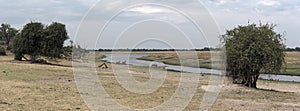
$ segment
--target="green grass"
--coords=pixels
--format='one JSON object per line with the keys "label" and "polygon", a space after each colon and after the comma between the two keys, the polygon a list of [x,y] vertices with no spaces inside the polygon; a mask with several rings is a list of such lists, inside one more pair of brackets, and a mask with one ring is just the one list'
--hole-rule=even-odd
{"label": "green grass", "polygon": [[282,72],[282,74],[295,75],[296,75],[300,76],[300,64],[287,64],[287,69],[286,67],[285,71]]}
{"label": "green grass", "polygon": [[196,61],[189,59],[185,59],[181,61],[178,59],[174,57],[175,58],[163,58],[165,59],[161,58],[157,57],[158,56],[148,55],[150,56],[145,56],[137,59],[140,59],[138,60],[154,61],[161,62],[165,64],[174,65],[179,65],[191,67],[197,68],[199,67],[203,68],[207,68],[211,69],[212,67],[211,68],[211,63],[206,61],[207,60],[198,60],[198,62],[199,64],[196,63]]}
{"label": "green grass", "polygon": [[[139,58],[137,58],[141,60],[152,61],[156,61],[171,65],[180,65],[185,66],[198,68],[198,67],[202,68],[215,69],[225,69],[221,67],[221,64],[217,63],[212,64],[211,57],[212,56],[217,56],[213,54],[209,54],[209,52],[198,52],[198,60],[199,64],[195,63],[195,60],[189,60],[188,57],[190,55],[186,54],[188,59],[183,59],[181,62],[175,52],[167,52],[165,53],[158,53],[150,54],[150,55]],[[294,52],[287,52],[286,59],[287,64],[286,67],[287,68],[283,67],[281,73],[279,74],[290,75],[295,75],[300,76],[300,53]]]}

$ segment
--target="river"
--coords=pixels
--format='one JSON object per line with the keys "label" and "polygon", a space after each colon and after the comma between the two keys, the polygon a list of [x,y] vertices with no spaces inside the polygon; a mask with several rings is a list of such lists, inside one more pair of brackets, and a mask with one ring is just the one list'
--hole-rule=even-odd
{"label": "river", "polygon": [[[147,56],[147,54],[106,54],[106,57],[102,59],[108,62],[114,63],[123,62],[126,64],[136,66],[152,66],[154,65],[158,67],[164,67],[164,69],[177,71],[184,72],[192,73],[207,74],[212,74],[221,75],[223,70],[210,69],[204,68],[197,68],[181,66],[171,65],[165,64],[160,62],[140,60],[136,59],[144,56]],[[261,79],[272,80],[281,81],[296,82],[300,82],[300,76],[283,75],[265,74],[260,74],[259,78]]]}

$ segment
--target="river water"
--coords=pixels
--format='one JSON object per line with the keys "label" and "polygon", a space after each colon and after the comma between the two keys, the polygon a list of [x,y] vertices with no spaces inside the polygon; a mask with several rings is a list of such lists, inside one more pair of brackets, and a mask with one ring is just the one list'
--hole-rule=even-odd
{"label": "river water", "polygon": [[[138,60],[137,58],[144,57],[142,56],[147,56],[147,54],[105,54],[106,57],[102,59],[108,62],[115,63],[122,62],[129,65],[138,66],[152,66],[154,65],[158,67],[164,67],[164,69],[178,71],[182,72],[197,73],[202,74],[200,73],[207,74],[213,74],[220,75],[224,74],[222,72],[223,70],[210,69],[204,68],[197,68],[182,66],[170,65],[159,62],[153,61]],[[281,81],[296,82],[300,82],[300,76],[281,75],[264,74],[260,74],[259,78],[261,79],[272,80]]]}

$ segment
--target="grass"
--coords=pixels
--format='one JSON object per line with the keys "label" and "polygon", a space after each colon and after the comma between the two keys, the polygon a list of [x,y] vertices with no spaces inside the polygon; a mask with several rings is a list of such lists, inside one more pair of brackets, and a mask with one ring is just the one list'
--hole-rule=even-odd
{"label": "grass", "polygon": [[[172,51],[168,52],[151,54],[148,56],[143,57],[139,58],[140,60],[155,61],[161,62],[166,64],[175,65],[179,65],[193,67],[198,67],[212,69],[212,68],[217,69],[222,69],[220,62],[219,64],[220,59],[218,57],[218,53],[214,52],[197,52],[198,59],[196,62],[195,59],[191,59],[191,56],[193,56],[193,53],[187,54],[189,53],[184,54],[184,56],[179,60],[178,54],[175,52],[170,52]],[[286,64],[282,69],[281,73],[279,74],[292,75],[296,75],[300,76],[300,52],[286,52],[286,58],[285,56]],[[195,63],[198,62],[199,64]]]}
{"label": "grass", "polygon": [[[154,107],[161,104],[169,99],[175,91],[178,84],[178,81],[165,81],[161,87],[161,88],[150,94],[136,94],[125,89],[119,84],[117,80],[113,77],[107,78],[109,77],[102,78],[100,75],[100,80],[104,87],[107,93],[114,99],[119,103],[128,107],[133,108],[141,109],[150,108]],[[139,82],[144,82],[148,80],[148,77],[146,76],[135,75],[136,80],[141,81]],[[135,67],[130,69],[136,71],[141,69],[138,69],[140,68]],[[102,73],[98,74],[101,75],[101,74]]]}
{"label": "grass", "polygon": [[[296,107],[300,105],[300,93],[287,92],[278,90],[264,89],[252,89],[236,85],[226,84],[223,88],[217,100],[214,104],[210,110],[256,110],[260,109],[265,110],[278,110],[282,109],[292,110]],[[180,79],[180,73],[169,71],[164,83],[159,89],[154,92],[150,94],[136,94],[129,91],[123,88],[114,77],[113,73],[109,72],[104,73],[98,71],[98,74],[103,85],[112,98],[120,104],[130,108],[145,109],[154,107],[168,101],[178,86]],[[188,105],[185,109],[187,111],[194,110],[198,110],[202,100],[202,98],[205,93],[204,89],[201,87],[208,85],[209,75],[202,75],[199,80],[197,91]],[[148,81],[149,77],[148,72],[146,67],[139,67],[134,66],[129,69],[137,74],[133,76],[143,82]],[[299,83],[283,82],[278,82],[259,80],[259,88],[267,84],[271,86],[279,84],[282,87],[291,86],[295,86],[299,88]],[[284,104],[288,102],[290,104]],[[100,76],[104,76],[103,78]]]}
{"label": "grass", "polygon": [[[145,56],[137,59],[140,59],[138,60],[156,61],[171,65],[181,65],[190,67],[194,67],[198,68],[199,67],[203,68],[207,68],[211,69],[212,68],[211,63],[212,59],[210,53],[208,52],[198,52],[197,55],[192,54],[194,53],[184,52],[179,52],[179,54],[174,52],[173,52],[169,51],[171,52],[156,53],[148,55],[150,56]],[[216,65],[219,65],[217,64],[213,64],[217,67],[215,68],[221,69],[221,67]],[[180,54],[180,60],[179,58],[178,54],[179,56]],[[197,59],[196,61],[194,60]]]}
{"label": "grass", "polygon": [[[74,82],[72,70],[71,68],[62,67],[54,66],[42,65],[23,63],[14,63],[9,61],[13,59],[12,56],[7,56],[5,57],[1,57],[0,62],[0,88],[1,92],[0,95],[0,109],[3,110],[77,110],[87,110],[87,107],[80,98]],[[2,103],[7,103],[5,104],[1,104]]]}
{"label": "grass", "polygon": [[285,71],[282,73],[285,74],[300,75],[300,52],[287,52],[286,55],[285,59],[287,64],[286,67]]}
{"label": "grass", "polygon": [[[10,61],[14,58],[10,55],[4,57],[0,57],[0,92],[0,109],[3,110],[89,110],[80,96],[73,78],[72,68],[49,65],[31,64],[24,62],[20,62]],[[273,88],[278,88],[271,90],[263,90],[251,89],[226,83],[216,101],[210,110],[262,110],[300,110],[300,87],[299,83],[267,81],[260,80],[258,83],[259,87],[266,89]],[[151,94],[137,94],[129,91],[122,87],[114,77],[112,69],[106,69],[104,70],[98,70],[97,73],[99,80],[106,91],[115,101],[127,107],[140,109],[151,108],[168,101],[173,95],[178,86],[181,79],[181,73],[172,71],[168,71],[165,80],[161,86]],[[190,102],[185,109],[187,111],[198,111],[205,91],[202,86],[207,86],[210,75],[198,75],[201,76],[198,82],[194,81],[184,80],[181,82],[196,82],[198,85],[195,94]],[[148,67],[129,66],[136,81],[145,82],[151,78]],[[70,61],[61,60],[57,60],[56,64],[70,65]],[[96,65],[103,63],[103,61],[96,61]],[[101,58],[101,54],[97,53],[95,56]],[[162,71],[164,70],[154,68],[155,71]],[[170,106],[170,110],[175,107],[176,106]],[[106,64],[111,68],[111,63]],[[282,88],[288,88],[287,91]],[[293,92],[286,92],[288,91],[295,91]]]}

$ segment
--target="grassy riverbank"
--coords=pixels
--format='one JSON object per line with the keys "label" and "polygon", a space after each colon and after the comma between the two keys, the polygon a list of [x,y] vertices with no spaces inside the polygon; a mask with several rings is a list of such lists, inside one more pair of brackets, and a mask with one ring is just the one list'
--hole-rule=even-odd
{"label": "grassy riverbank", "polygon": [[[12,61],[13,55],[7,56],[0,56],[0,92],[0,109],[3,110],[89,110],[83,99],[80,97],[80,93],[77,89],[73,76],[73,69],[70,67],[61,67],[64,66],[70,66],[72,62],[63,60],[52,61],[52,63],[63,65],[61,66],[33,64],[25,62],[20,62]],[[230,82],[225,82],[221,91],[220,94],[210,110],[214,111],[217,110],[300,110],[300,84],[298,83],[266,81],[260,80],[258,84],[259,89],[251,89],[228,83]],[[111,66],[108,62],[109,69],[97,70],[97,74],[99,78],[99,83],[101,82],[107,93],[117,102],[125,106],[132,108],[137,108],[141,109],[154,107],[168,101],[171,98],[178,86],[180,81],[185,82],[194,82],[198,84],[195,94],[185,110],[187,111],[194,110],[198,110],[207,86],[209,86],[209,75],[204,75],[200,77],[199,81],[191,81],[182,79],[179,72],[168,71],[164,82],[159,89],[149,94],[139,94],[133,93],[123,88],[116,80]],[[148,81],[151,76],[148,67],[140,67],[130,66],[130,72],[137,81],[144,82]],[[163,71],[160,69],[154,69],[150,71]],[[97,61],[96,66],[102,63],[101,61]],[[156,80],[160,78],[152,78]],[[102,55],[98,53],[97,56]],[[172,105],[170,111],[173,108]]]}
{"label": "grassy riverbank", "polygon": [[[190,60],[192,55],[193,56],[195,55],[193,53],[189,53],[181,54],[184,56],[179,59],[178,55],[176,52],[168,51],[170,52],[157,53],[151,54],[148,56],[146,56],[138,59],[142,60],[153,61],[155,61],[164,62],[162,63],[173,65],[180,65],[192,67],[196,67],[207,68],[211,69],[212,68],[212,64],[213,62],[214,68],[221,69],[220,66],[219,62],[218,57],[217,57],[219,53],[206,51],[201,51],[197,52],[198,59],[196,62],[195,59],[191,60]],[[300,52],[286,52],[286,58],[285,56],[286,62],[286,64],[282,70],[281,74],[290,75],[295,75],[300,76]],[[197,61],[200,64],[196,64]]]}

